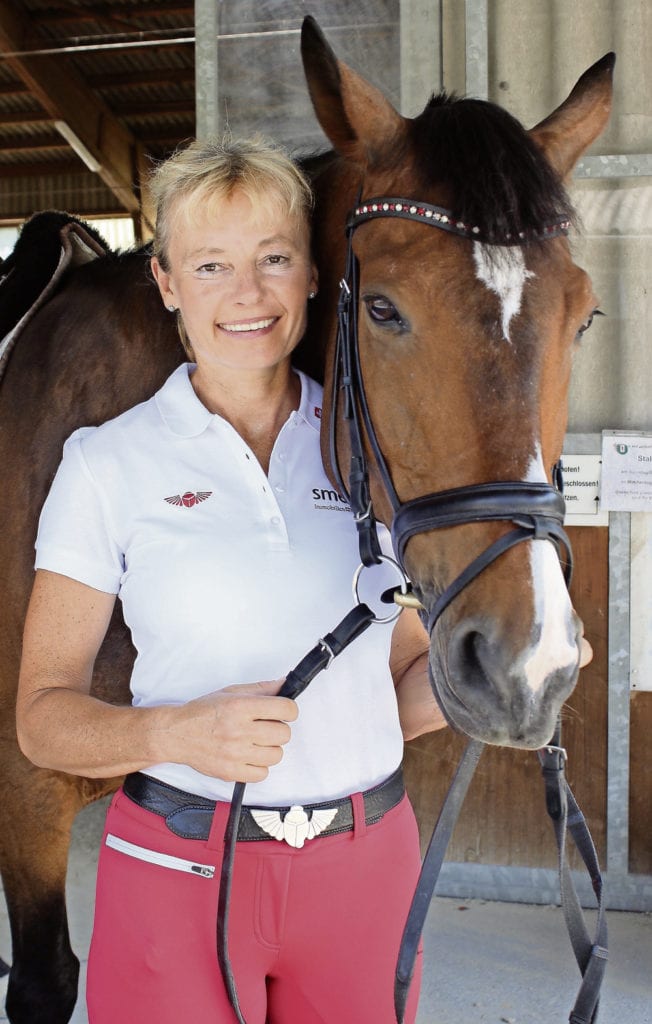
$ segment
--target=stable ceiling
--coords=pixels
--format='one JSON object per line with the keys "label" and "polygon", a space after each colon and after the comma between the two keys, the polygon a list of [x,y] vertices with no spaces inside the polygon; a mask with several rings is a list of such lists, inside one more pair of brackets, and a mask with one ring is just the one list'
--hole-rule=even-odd
{"label": "stable ceiling", "polygon": [[[195,134],[195,86],[194,3],[175,0],[58,0],[1,0],[0,5],[0,223],[18,222],[39,209],[60,208],[86,216],[131,214],[140,233],[143,199],[146,216],[152,217],[138,183],[149,166]],[[338,53],[360,70],[370,61],[369,76],[395,101],[398,87],[398,0],[350,4],[344,0],[229,0],[219,2],[219,103],[223,121],[238,136],[260,130],[300,151],[321,148],[324,142],[311,110],[301,70],[298,33],[304,14],[314,14]]]}

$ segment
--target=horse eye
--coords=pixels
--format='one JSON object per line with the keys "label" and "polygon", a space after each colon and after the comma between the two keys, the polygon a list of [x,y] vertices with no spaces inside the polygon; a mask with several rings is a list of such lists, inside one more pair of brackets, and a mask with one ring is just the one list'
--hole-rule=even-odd
{"label": "horse eye", "polygon": [[395,306],[390,300],[383,296],[377,295],[364,297],[364,301],[370,318],[375,322],[379,324],[391,324],[399,326],[404,326],[404,322]]}
{"label": "horse eye", "polygon": [[577,332],[577,340],[580,340],[584,334],[588,331],[592,324],[595,316],[603,316],[605,315],[601,310],[596,308],[582,324]]}

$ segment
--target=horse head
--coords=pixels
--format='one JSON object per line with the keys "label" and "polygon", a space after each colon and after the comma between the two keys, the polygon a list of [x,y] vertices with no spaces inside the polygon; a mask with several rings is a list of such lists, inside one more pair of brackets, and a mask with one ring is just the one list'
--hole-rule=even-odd
{"label": "horse head", "polygon": [[[501,514],[512,500],[528,520],[528,489],[548,506],[559,498],[552,485],[553,469],[560,458],[567,419],[567,394],[573,353],[597,308],[589,276],[574,263],[565,236],[574,215],[563,184],[580,156],[604,128],[610,112],[613,55],[607,55],[584,74],[562,106],[529,132],[494,103],[435,96],[416,119],[402,118],[380,92],[337,58],[312,19],[305,19],[302,37],[304,67],[315,112],[336,152],[317,169],[315,243],[320,271],[320,309],[333,308],[345,258],[344,228],[348,216],[358,274],[356,306],[358,368],[369,413],[362,435],[370,470],[371,495],[377,516],[394,530],[395,545],[423,608],[422,618],[431,628],[430,666],[433,689],[450,724],[484,742],[536,748],[549,742],[559,710],[577,681],[582,626],[570,603],[564,573],[563,530],[531,530],[525,543],[510,544],[516,525]],[[335,456],[323,442],[324,460],[336,482],[349,457],[350,445],[336,388],[332,400],[326,394],[324,417],[336,416]],[[445,507],[460,510],[460,516],[418,517],[415,530],[402,529],[425,495],[437,503],[443,490]],[[497,515],[466,514],[496,495]],[[327,378],[334,373],[333,337],[325,339]],[[480,569],[467,573],[478,558]]]}

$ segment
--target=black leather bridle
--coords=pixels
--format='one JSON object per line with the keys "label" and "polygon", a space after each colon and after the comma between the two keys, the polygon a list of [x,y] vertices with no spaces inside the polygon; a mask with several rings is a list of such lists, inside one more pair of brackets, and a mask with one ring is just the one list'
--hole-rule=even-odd
{"label": "black leather bridle", "polygon": [[[484,241],[493,245],[514,246],[568,234],[568,221],[560,221],[533,235],[506,236],[500,239],[483,239],[479,228],[462,223],[448,210],[422,202],[391,197],[376,197],[357,204],[348,217],[346,272],[340,284],[337,336],[331,400],[330,437],[330,462],[339,490],[349,499],[358,529],[361,560],[365,566],[380,561],[380,549],[370,491],[365,436],[394,514],[391,529],[394,550],[403,572],[405,551],[409,539],[417,533],[468,523],[495,521],[511,522],[514,528],[500,537],[475,559],[439,596],[427,617],[427,630],[432,631],[440,615],[461,590],[504,552],[522,541],[537,539],[551,540],[559,554],[567,584],[571,579],[572,557],[569,539],[563,529],[564,507],[559,464],[553,470],[554,485],[543,482],[510,481],[479,484],[436,492],[405,502],[399,500],[386,460],[380,447],[370,412],[361,368],[358,337],[359,287],[358,264],[352,246],[353,232],[363,223],[376,218],[402,218],[428,225],[474,241]],[[349,429],[351,460],[348,488],[340,470],[336,444],[336,428],[340,400]]]}

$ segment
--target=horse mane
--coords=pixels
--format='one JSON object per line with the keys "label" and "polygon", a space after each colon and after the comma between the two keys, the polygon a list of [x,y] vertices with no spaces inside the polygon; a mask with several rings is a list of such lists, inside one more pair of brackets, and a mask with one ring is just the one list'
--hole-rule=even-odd
{"label": "horse mane", "polygon": [[[419,186],[444,185],[450,190],[454,215],[465,223],[479,226],[482,238],[528,235],[561,220],[575,221],[574,210],[561,180],[519,121],[495,103],[443,93],[431,98],[423,112],[411,121],[409,138]],[[395,150],[392,158],[399,161],[406,157]]]}

